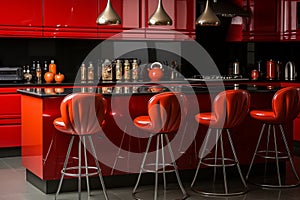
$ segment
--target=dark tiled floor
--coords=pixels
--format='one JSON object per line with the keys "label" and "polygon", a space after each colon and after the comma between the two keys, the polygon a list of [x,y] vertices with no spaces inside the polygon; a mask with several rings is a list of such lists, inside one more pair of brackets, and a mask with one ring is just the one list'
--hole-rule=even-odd
{"label": "dark tiled floor", "polygon": [[[43,200],[54,199],[54,194],[44,194],[25,180],[25,169],[21,166],[21,157],[9,157],[7,158],[0,158],[0,200]],[[242,200],[258,200],[262,199],[283,200],[298,200],[300,193],[300,187],[289,189],[284,189],[280,190],[274,189],[261,189],[253,185],[249,185],[250,189],[249,192],[244,195],[226,198],[222,197],[219,198],[215,197],[204,197],[191,191],[189,188],[189,183],[185,184],[187,190],[190,195],[189,200],[215,199]],[[108,189],[108,195],[111,200],[125,200],[132,199],[131,195],[132,187],[128,188],[122,188]],[[159,199],[171,200],[176,199],[181,195],[178,189],[175,186],[174,189],[169,190],[165,196],[162,193]],[[143,186],[139,195],[145,199],[153,199],[152,187],[148,186]],[[90,199],[90,200],[97,199],[97,200],[104,199],[101,191],[92,191],[92,196],[88,198],[86,192],[83,192],[82,199]],[[60,194],[59,199],[63,200],[72,199],[77,199],[77,192],[72,192],[70,193],[64,193]],[[300,169],[300,157],[296,157],[296,166],[299,174]]]}

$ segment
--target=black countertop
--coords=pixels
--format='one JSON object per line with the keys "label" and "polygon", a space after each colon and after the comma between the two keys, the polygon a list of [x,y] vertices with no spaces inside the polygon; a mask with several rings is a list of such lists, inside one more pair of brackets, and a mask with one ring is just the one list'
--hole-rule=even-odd
{"label": "black countertop", "polygon": [[255,86],[252,84],[236,84],[221,86],[216,86],[194,85],[171,85],[166,86],[158,85],[142,85],[120,86],[111,86],[91,87],[87,86],[81,87],[63,88],[65,87],[36,87],[38,88],[33,87],[22,89],[18,89],[17,91],[22,94],[33,96],[41,98],[48,97],[54,97],[65,96],[71,93],[84,92],[91,92],[100,93],[104,95],[146,95],[169,91],[188,93],[205,93],[210,92],[217,93],[223,91],[223,90],[238,89],[248,90],[250,93],[255,92],[276,92],[281,87],[263,86]]}

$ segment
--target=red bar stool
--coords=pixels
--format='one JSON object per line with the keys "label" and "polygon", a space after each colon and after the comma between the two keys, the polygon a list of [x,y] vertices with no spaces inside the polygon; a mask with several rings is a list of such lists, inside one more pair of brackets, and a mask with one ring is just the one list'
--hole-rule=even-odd
{"label": "red bar stool", "polygon": [[[242,174],[237,156],[229,130],[239,125],[246,116],[249,110],[250,102],[250,96],[248,92],[243,90],[228,90],[219,93],[215,98],[212,107],[212,112],[206,113],[201,113],[196,115],[195,118],[200,124],[210,127],[209,128],[199,153],[200,158],[194,178],[191,184],[191,189],[194,191],[203,195],[212,196],[227,196],[244,194],[248,191],[247,186]],[[213,181],[212,188],[208,188],[202,189],[194,187],[201,164],[211,167],[214,167]],[[229,191],[230,187],[228,187],[226,171],[226,167],[231,167],[236,165],[243,187],[242,189],[234,190]],[[224,131],[226,131],[228,140],[231,148],[232,157],[225,157],[225,152],[223,141]],[[223,180],[222,188],[217,187],[216,180],[217,167],[222,168]],[[209,156],[213,147],[215,151],[213,156]],[[221,156],[219,155],[218,146],[221,148]],[[215,134],[211,135],[214,129]]]}
{"label": "red bar stool", "polygon": [[[71,138],[64,163],[63,167],[61,171],[61,176],[57,192],[56,191],[55,199],[56,199],[60,191],[63,181],[65,175],[72,177],[78,177],[78,199],[81,199],[81,177],[86,177],[88,195],[90,195],[89,182],[89,176],[99,175],[100,180],[105,198],[106,200],[108,199],[102,175],[91,136],[94,134],[98,133],[104,119],[104,116],[106,112],[107,104],[106,100],[101,94],[85,93],[74,93],[65,97],[61,103],[60,109],[61,111],[61,117],[56,119],[55,119],[53,123],[56,129],[62,132],[71,136]],[[78,166],[73,166],[67,167],[70,154],[72,149],[73,143],[75,136],[79,137],[78,148]],[[86,147],[86,136],[89,141],[96,166],[88,166]],[[85,166],[82,166],[81,151],[82,144],[83,144],[83,148]],[[76,173],[72,173],[73,170],[79,171]],[[83,169],[86,172],[82,172]]]}
{"label": "red bar stool", "polygon": [[[255,158],[260,157],[265,159],[265,171],[263,181],[259,180],[254,181],[254,182],[250,180],[250,182],[263,187],[279,188],[292,187],[299,185],[300,181],[294,166],[291,153],[289,149],[284,130],[282,125],[288,122],[292,122],[297,116],[299,112],[300,106],[299,92],[297,88],[289,87],[278,90],[273,97],[272,102],[272,110],[252,110],[250,113],[251,117],[255,119],[263,122],[263,125],[260,134],[250,166],[248,172],[246,176],[246,180],[249,180],[249,177]],[[289,160],[295,177],[296,183],[289,184],[283,182],[281,179],[279,163],[279,160],[288,160]],[[268,159],[275,160],[276,166],[277,179],[277,183],[271,183],[266,175],[267,163]],[[261,146],[261,141],[264,131],[266,125],[268,125],[268,130],[266,134],[266,146],[263,150]],[[284,150],[278,149],[278,142],[282,142],[283,141],[285,148]],[[274,145],[270,149],[271,130],[273,134],[273,141]],[[276,127],[279,127],[281,134],[281,141],[278,134],[276,131]]]}
{"label": "red bar stool", "polygon": [[[179,128],[180,124],[185,117],[187,112],[186,105],[186,97],[180,93],[165,92],[156,95],[151,98],[148,103],[148,116],[140,116],[134,119],[134,124],[139,128],[146,131],[150,134],[140,169],[137,181],[132,193],[135,199],[141,199],[136,197],[137,191],[138,186],[141,178],[142,172],[150,172],[155,173],[155,181],[154,200],[158,199],[157,198],[158,186],[158,173],[163,173],[164,190],[166,190],[166,179],[165,172],[175,172],[178,183],[181,190],[183,194],[183,199],[187,198],[188,196],[181,182],[177,167],[172,149],[170,143],[168,135],[172,134],[176,134]],[[155,163],[151,163],[145,164],[149,150],[152,139],[156,135],[156,159]],[[171,163],[165,163],[165,159],[164,154],[165,147],[167,145],[171,160]],[[161,155],[161,163],[159,160],[159,153],[160,147],[162,152]],[[145,168],[151,166],[155,165],[155,169]],[[167,170],[165,168],[170,166],[173,168]]]}

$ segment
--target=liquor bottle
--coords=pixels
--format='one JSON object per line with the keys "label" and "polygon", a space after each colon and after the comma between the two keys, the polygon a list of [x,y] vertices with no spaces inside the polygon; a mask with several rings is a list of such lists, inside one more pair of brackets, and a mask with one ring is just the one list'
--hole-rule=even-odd
{"label": "liquor bottle", "polygon": [[86,67],[84,63],[82,63],[80,68],[81,80],[82,83],[86,83],[87,78],[86,73]]}
{"label": "liquor bottle", "polygon": [[130,74],[130,64],[128,60],[125,60],[124,65],[124,80],[126,81],[130,81],[130,77],[131,79]]}
{"label": "liquor bottle", "polygon": [[44,65],[42,71],[42,77],[47,71],[48,73],[48,66],[47,61],[44,61]]}
{"label": "liquor bottle", "polygon": [[33,82],[36,82],[36,63],[37,62],[33,61],[31,69],[31,73]]}
{"label": "liquor bottle", "polygon": [[102,60],[100,61],[99,59],[97,62],[97,80],[98,82],[102,80],[102,67],[101,69],[102,65]]}
{"label": "liquor bottle", "polygon": [[40,66],[39,61],[37,61],[36,72],[36,81],[38,84],[42,83],[42,70]]}
{"label": "liquor bottle", "polygon": [[105,59],[105,60],[102,65],[102,80],[107,81],[112,81],[112,64],[110,60],[109,59]]}
{"label": "liquor bottle", "polygon": [[138,63],[136,59],[134,59],[132,65],[132,79],[133,81],[137,81],[139,78],[139,72],[138,68],[138,66],[139,68]]}
{"label": "liquor bottle", "polygon": [[117,81],[121,81],[122,79],[122,65],[121,60],[117,59],[116,62],[115,69],[116,75],[116,79]]}
{"label": "liquor bottle", "polygon": [[49,72],[51,72],[55,75],[57,73],[56,64],[55,65],[54,60],[51,60],[49,66]]}
{"label": "liquor bottle", "polygon": [[93,62],[90,62],[88,68],[87,69],[87,73],[88,83],[93,83],[94,81],[94,67],[92,63]]}

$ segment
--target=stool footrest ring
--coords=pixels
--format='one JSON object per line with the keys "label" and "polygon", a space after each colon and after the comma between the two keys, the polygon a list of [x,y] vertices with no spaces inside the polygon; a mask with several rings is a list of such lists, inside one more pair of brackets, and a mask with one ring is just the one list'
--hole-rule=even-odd
{"label": "stool footrest ring", "polygon": [[[78,173],[74,173],[68,172],[66,171],[77,170],[78,172],[78,166],[73,166],[75,167],[68,167],[64,169],[60,170],[62,171],[60,172],[66,176],[75,177],[79,177],[79,174]],[[84,177],[98,175],[100,173],[97,168],[98,167],[88,166],[88,170],[96,170],[96,172],[92,172],[87,174],[85,173],[81,173],[81,177]],[[82,165],[81,170],[85,170],[86,168],[87,167],[83,166]]]}
{"label": "stool footrest ring", "polygon": [[[272,150],[270,151],[271,150],[267,151],[265,150],[261,150],[257,152],[256,155],[257,156],[268,159],[276,159],[276,156],[273,154],[276,154],[276,152]],[[278,159],[287,159],[289,158],[287,154],[287,153],[282,152],[278,151],[277,153],[278,155]]]}
{"label": "stool footrest ring", "polygon": [[[175,170],[174,165],[170,164],[165,164],[159,163],[158,165],[160,168],[157,172],[155,169],[148,169],[144,167],[141,169],[145,172],[154,173],[158,172],[156,173],[167,173],[174,172]],[[145,165],[146,166],[154,166],[154,168],[156,164],[154,163],[150,163]],[[174,169],[161,170],[163,169],[161,169],[164,165],[165,169],[167,167],[171,167]]]}
{"label": "stool footrest ring", "polygon": [[[226,161],[231,163],[226,163],[223,165],[222,163],[218,164],[217,163],[215,164],[210,163],[206,162],[203,161],[209,161],[213,160],[214,162],[215,158],[204,158],[201,160],[201,164],[208,166],[215,167],[224,167],[222,166],[228,167],[235,166],[237,164],[233,159],[229,158],[224,158],[224,161]],[[221,158],[217,158],[215,159],[219,161],[223,159]]]}

